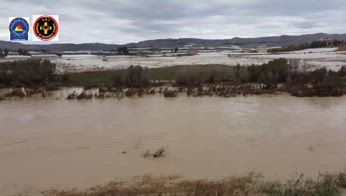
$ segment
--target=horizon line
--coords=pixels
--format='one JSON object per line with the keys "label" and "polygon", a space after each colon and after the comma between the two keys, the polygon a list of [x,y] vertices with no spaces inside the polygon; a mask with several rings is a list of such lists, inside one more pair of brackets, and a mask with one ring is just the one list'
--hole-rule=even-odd
{"label": "horizon line", "polygon": [[1,42],[16,43],[26,45],[45,45],[72,44],[76,45],[87,44],[94,44],[115,45],[120,45],[118,46],[133,44],[137,44],[141,42],[149,41],[166,40],[170,40],[189,39],[210,40],[216,41],[221,40],[241,39],[255,39],[273,37],[281,37],[288,36],[295,37],[309,35],[325,34],[328,35],[341,35],[346,34],[346,33],[327,33],[319,32],[319,33],[299,34],[293,34],[291,35],[285,34],[273,36],[269,36],[249,37],[240,37],[236,36],[231,38],[217,39],[210,39],[194,37],[188,37],[170,38],[166,38],[148,39],[136,42],[130,42],[122,44],[113,43],[101,42],[82,42],[78,43],[68,42],[63,42],[59,41],[53,42],[48,41],[48,42],[23,41],[19,41],[1,40],[0,41]]}

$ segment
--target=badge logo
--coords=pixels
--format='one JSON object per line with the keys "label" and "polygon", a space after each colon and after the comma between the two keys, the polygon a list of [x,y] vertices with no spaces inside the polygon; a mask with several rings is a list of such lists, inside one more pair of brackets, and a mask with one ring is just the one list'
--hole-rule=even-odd
{"label": "badge logo", "polygon": [[27,17],[11,17],[10,16],[9,21],[10,41],[27,41],[28,39],[29,26],[28,19]]}
{"label": "badge logo", "polygon": [[34,41],[58,41],[59,26],[58,21],[58,16],[34,16],[33,19],[34,19],[33,28],[34,34],[36,38],[33,38]]}

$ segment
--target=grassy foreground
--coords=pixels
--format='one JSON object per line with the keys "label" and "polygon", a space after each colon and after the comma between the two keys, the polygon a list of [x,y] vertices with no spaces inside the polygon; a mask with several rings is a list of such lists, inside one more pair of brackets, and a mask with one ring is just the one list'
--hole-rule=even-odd
{"label": "grassy foreground", "polygon": [[183,180],[178,177],[166,177],[156,178],[149,176],[147,176],[136,178],[129,182],[118,182],[116,181],[108,183],[107,185],[94,187],[84,191],[72,190],[52,190],[44,191],[42,195],[49,196],[122,196],[126,195],[157,196],[169,195],[190,196],[341,196],[343,191],[346,187],[346,173],[341,173],[337,175],[320,175],[317,180],[307,180],[303,178],[303,175],[296,179],[289,180],[285,183],[273,182],[266,182],[262,181],[260,175],[253,174],[243,177],[231,177],[215,181],[201,180],[189,181]]}

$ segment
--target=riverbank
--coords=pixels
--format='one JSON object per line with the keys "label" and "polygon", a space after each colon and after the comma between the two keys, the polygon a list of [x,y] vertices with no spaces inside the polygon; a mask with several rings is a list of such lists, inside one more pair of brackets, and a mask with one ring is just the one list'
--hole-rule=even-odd
{"label": "riverbank", "polygon": [[[0,89],[0,101],[5,101],[35,98],[40,98],[41,100],[48,99],[86,100],[97,99],[105,100],[103,99],[117,99],[119,100],[125,98],[140,98],[146,96],[150,96],[157,95],[164,98],[172,98],[180,96],[195,97],[224,97],[226,98],[240,96],[263,95],[267,94],[269,95],[288,94],[283,90],[262,89],[258,83],[258,85],[250,84],[238,86],[218,85],[212,85],[197,87],[185,88],[187,87],[175,87],[168,85],[158,87],[138,88],[116,88],[112,87],[90,88],[87,89],[82,87],[63,87],[56,89],[47,91],[45,88],[30,89],[20,88],[13,88]],[[65,92],[63,97],[61,97],[61,92]]]}
{"label": "riverbank", "polygon": [[305,179],[303,174],[298,178],[291,179],[286,182],[276,182],[264,181],[259,174],[252,173],[243,177],[230,177],[220,180],[184,180],[180,177],[176,176],[168,177],[153,177],[149,175],[141,177],[134,178],[130,181],[112,181],[105,185],[91,188],[84,190],[63,190],[53,189],[41,192],[44,196],[90,196],[111,195],[115,196],[126,195],[136,195],[149,196],[170,195],[193,196],[222,195],[228,195],[241,196],[245,195],[258,196],[305,196],[309,195],[320,196],[342,196],[346,195],[346,173],[341,173],[333,175],[329,174],[319,174],[318,179]]}
{"label": "riverbank", "polygon": [[8,97],[27,97],[36,94],[42,94],[42,97],[46,97],[52,91],[63,87],[80,86],[87,90],[93,88],[98,89],[97,93],[89,94],[85,91],[79,94],[74,93],[67,97],[69,99],[114,98],[140,96],[147,94],[154,94],[158,93],[162,94],[166,97],[176,97],[178,93],[185,92],[189,96],[213,96],[232,97],[238,95],[249,95],[272,94],[284,92],[288,93],[294,96],[305,97],[310,97],[314,96],[323,97],[335,97],[344,95],[346,92],[346,68],[342,67],[339,71],[334,71],[323,69],[319,69],[308,71],[303,68],[289,65],[286,59],[278,59],[259,66],[254,65],[249,67],[239,66],[212,65],[178,66],[151,69],[138,66],[131,66],[125,69],[96,72],[68,73],[60,75],[55,73],[55,65],[46,60],[42,61],[38,60],[32,61],[11,62],[0,65],[0,86],[4,88],[12,88],[10,92],[1,96],[0,100],[4,100]]}

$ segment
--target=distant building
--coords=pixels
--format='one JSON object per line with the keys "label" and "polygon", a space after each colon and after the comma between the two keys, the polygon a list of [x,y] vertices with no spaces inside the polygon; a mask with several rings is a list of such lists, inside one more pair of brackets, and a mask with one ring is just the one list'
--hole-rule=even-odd
{"label": "distant building", "polygon": [[189,44],[185,44],[182,48],[179,49],[180,52],[185,52],[183,51],[187,52],[184,54],[191,55],[197,55],[199,50],[198,49],[196,46],[198,45],[195,43],[187,43]]}
{"label": "distant building", "polygon": [[258,48],[256,49],[258,53],[267,53],[268,52],[268,48]]}
{"label": "distant building", "polygon": [[195,43],[187,43],[189,44],[185,44],[182,48],[184,49],[188,49],[196,47],[197,44]]}
{"label": "distant building", "polygon": [[328,44],[326,45],[330,45],[336,40],[331,38],[325,37],[323,37],[319,39],[320,42],[324,42]]}
{"label": "distant building", "polygon": [[190,48],[187,50],[187,54],[190,55],[197,55],[198,53],[198,49],[196,48]]}
{"label": "distant building", "polygon": [[235,45],[226,45],[224,46],[219,46],[214,48],[217,50],[233,50],[233,51],[237,50],[241,50],[241,48],[239,46]]}
{"label": "distant building", "polygon": [[242,52],[245,53],[257,53],[258,51],[256,49],[250,48],[243,48]]}

